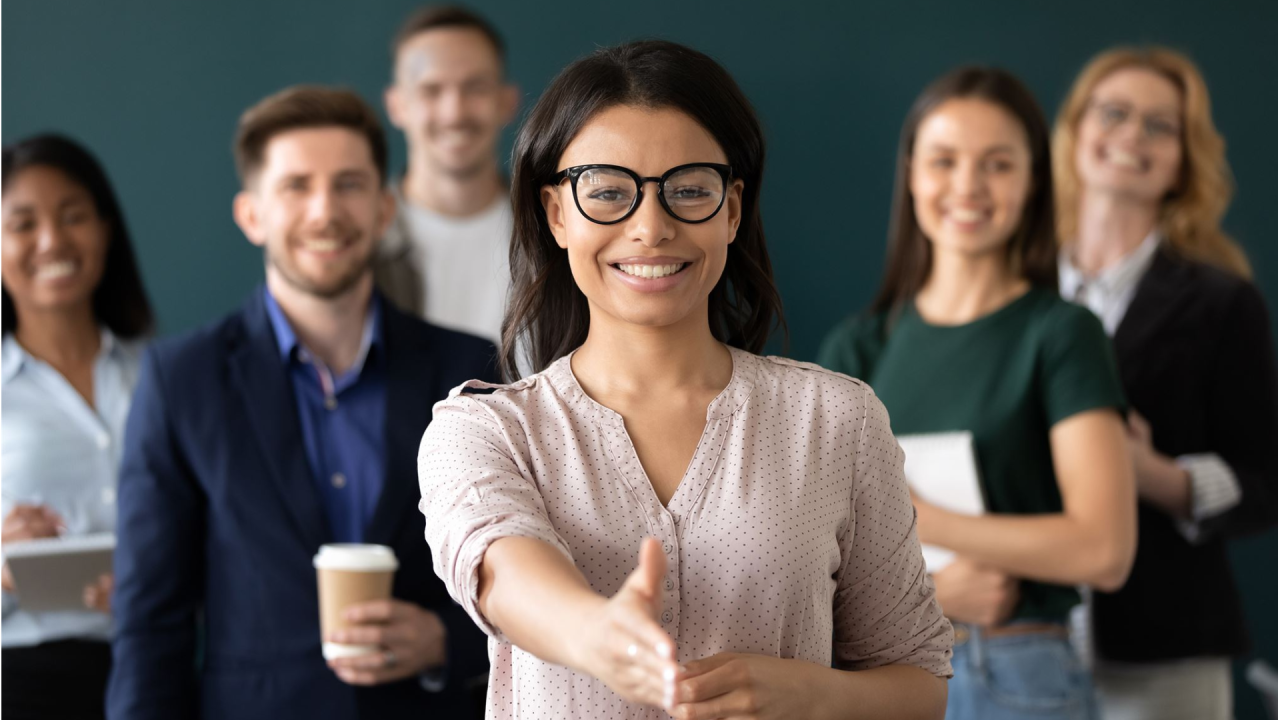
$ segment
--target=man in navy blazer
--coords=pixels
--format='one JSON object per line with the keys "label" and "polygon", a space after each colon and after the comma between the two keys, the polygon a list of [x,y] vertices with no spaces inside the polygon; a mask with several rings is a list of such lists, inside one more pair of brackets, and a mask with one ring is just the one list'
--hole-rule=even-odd
{"label": "man in navy blazer", "polygon": [[[154,345],[147,353],[128,422],[120,480],[114,611],[117,631],[107,705],[112,720],[206,718],[263,719],[448,718],[473,716],[473,682],[487,669],[485,638],[450,598],[432,569],[416,481],[415,455],[434,403],[467,378],[495,379],[495,349],[486,341],[423,323],[396,310],[375,293],[370,262],[395,207],[386,187],[386,144],[376,114],[352,92],[301,86],[270,96],[241,116],[235,155],[244,189],[234,200],[235,219],[251,242],[264,248],[267,280],[238,311],[205,328]],[[399,561],[390,602],[360,604],[347,616],[357,625],[345,635],[321,638],[314,557],[323,543],[362,542],[391,546]],[[321,641],[377,645],[379,650],[363,657],[324,661]]]}

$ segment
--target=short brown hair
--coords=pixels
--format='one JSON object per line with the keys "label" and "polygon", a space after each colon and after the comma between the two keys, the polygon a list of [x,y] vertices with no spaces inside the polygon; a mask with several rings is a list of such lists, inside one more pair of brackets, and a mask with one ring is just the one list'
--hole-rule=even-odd
{"label": "short brown hair", "polygon": [[264,98],[241,115],[234,144],[235,163],[242,184],[246,186],[261,168],[267,144],[276,135],[294,129],[336,126],[352,130],[367,139],[372,157],[378,169],[380,181],[385,185],[388,169],[388,154],[385,134],[376,112],[356,93],[347,89],[308,85],[290,87]]}
{"label": "short brown hair", "polygon": [[434,5],[421,8],[410,15],[402,24],[393,39],[391,47],[392,61],[395,61],[402,46],[412,38],[429,30],[450,28],[455,29],[472,29],[478,31],[491,43],[500,63],[504,68],[506,56],[506,50],[504,42],[494,26],[481,16],[466,8],[454,5]]}

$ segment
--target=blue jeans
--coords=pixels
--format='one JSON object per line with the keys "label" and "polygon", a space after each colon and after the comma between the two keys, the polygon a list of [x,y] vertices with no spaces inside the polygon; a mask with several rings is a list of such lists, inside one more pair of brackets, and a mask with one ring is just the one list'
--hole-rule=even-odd
{"label": "blue jeans", "polygon": [[[965,642],[956,642],[953,659],[954,678],[950,679],[946,719],[951,720],[1097,720],[1099,713],[1091,680],[1066,638],[1040,633],[987,638],[974,626],[962,626],[968,636]],[[957,623],[958,636],[964,634]]]}

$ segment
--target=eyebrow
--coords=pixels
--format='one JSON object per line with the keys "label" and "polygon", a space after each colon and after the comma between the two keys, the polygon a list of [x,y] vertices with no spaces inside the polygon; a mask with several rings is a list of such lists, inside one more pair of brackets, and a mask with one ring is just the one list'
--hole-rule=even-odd
{"label": "eyebrow", "polygon": [[[56,207],[57,210],[61,210],[70,206],[74,206],[84,204],[92,204],[89,198],[72,195],[61,200]],[[15,206],[12,206],[8,212],[9,214],[28,213],[35,213],[36,207],[32,202]]]}
{"label": "eyebrow", "polygon": [[[1174,116],[1179,118],[1180,112],[1180,108],[1177,106],[1158,105],[1150,108],[1141,109],[1142,112],[1153,114],[1165,114]],[[1114,105],[1123,106],[1129,109],[1136,110],[1138,109],[1135,104],[1127,100],[1096,98],[1094,102],[1101,105]]]}
{"label": "eyebrow", "polygon": [[[1014,153],[1016,148],[1012,145],[1004,144],[1000,144],[985,149],[981,151],[982,156],[995,153]],[[958,150],[952,146],[934,142],[925,146],[923,150],[935,152],[958,152]]]}

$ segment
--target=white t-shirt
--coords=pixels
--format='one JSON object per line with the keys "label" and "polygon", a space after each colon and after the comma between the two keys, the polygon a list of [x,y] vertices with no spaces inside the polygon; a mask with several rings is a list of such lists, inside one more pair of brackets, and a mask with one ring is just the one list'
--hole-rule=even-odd
{"label": "white t-shirt", "polygon": [[513,226],[509,195],[504,192],[486,209],[475,215],[460,218],[443,215],[408,202],[397,192],[399,213],[413,250],[411,255],[424,282],[424,307],[419,309],[426,320],[432,324],[477,335],[498,344],[510,278],[508,255]]}

